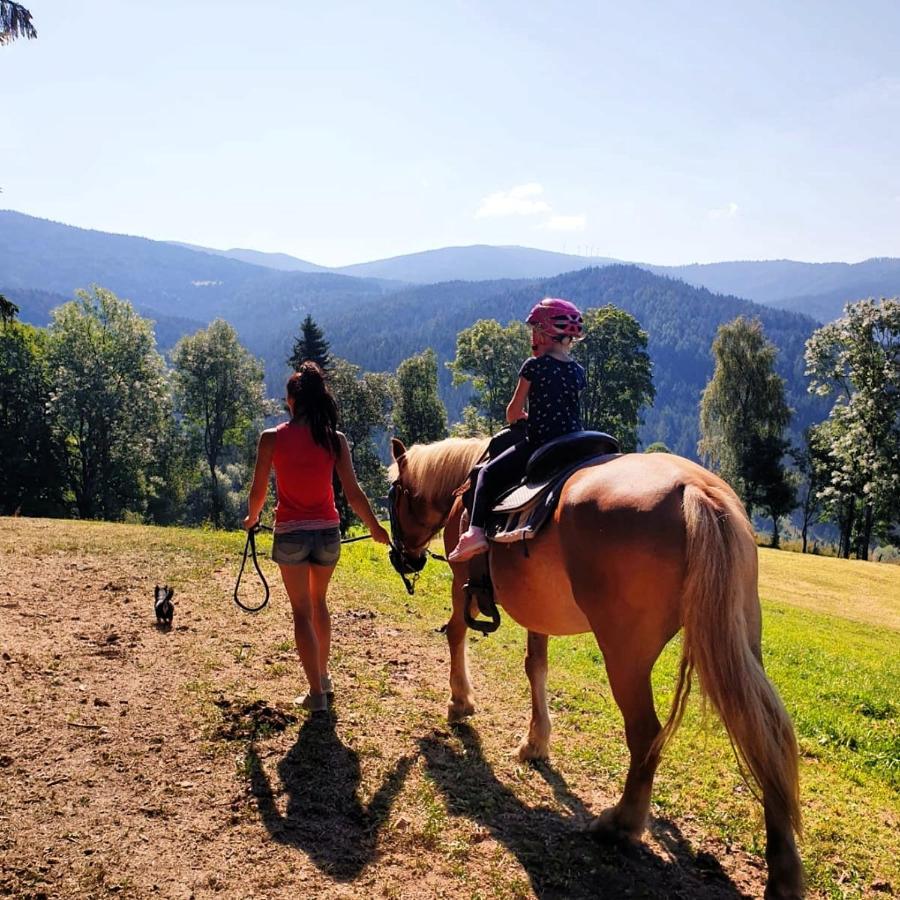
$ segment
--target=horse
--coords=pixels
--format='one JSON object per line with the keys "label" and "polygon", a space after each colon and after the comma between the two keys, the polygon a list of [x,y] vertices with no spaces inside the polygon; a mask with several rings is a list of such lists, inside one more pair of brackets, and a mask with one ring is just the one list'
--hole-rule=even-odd
{"label": "horse", "polygon": [[[661,753],[682,720],[693,678],[724,722],[740,767],[762,801],[766,833],[767,900],[795,900],[804,894],[803,871],[795,838],[801,834],[797,744],[792,723],[762,664],[757,549],[753,530],[740,499],[724,481],[696,463],[672,454],[613,454],[575,472],[565,484],[553,516],[529,543],[527,556],[518,544],[492,544],[489,568],[498,605],[528,632],[525,671],[531,687],[531,719],[517,752],[522,761],[547,759],[551,728],[546,693],[548,636],[592,632],[601,651],[612,693],[623,717],[630,762],[621,799],[590,824],[598,838],[609,841],[639,842],[648,820],[652,785]],[[488,444],[478,438],[453,438],[408,448],[393,438],[391,514],[395,548],[413,570],[421,569],[430,543],[441,529],[447,552],[456,545],[463,508],[459,490]],[[469,563],[452,564],[452,613],[446,628],[450,659],[449,721],[459,721],[476,711],[466,658],[465,585]],[[662,649],[682,629],[682,654],[671,708],[664,725],[656,715],[650,672]]]}

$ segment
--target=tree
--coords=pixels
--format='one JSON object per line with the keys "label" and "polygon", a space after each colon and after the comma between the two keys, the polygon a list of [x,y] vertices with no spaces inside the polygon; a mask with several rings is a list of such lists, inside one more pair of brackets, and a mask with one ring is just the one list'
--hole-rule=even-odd
{"label": "tree", "polygon": [[652,443],[645,448],[644,453],[670,453],[672,452],[664,442],[658,441]]}
{"label": "tree", "polygon": [[0,46],[10,43],[17,38],[24,37],[28,39],[33,39],[37,37],[37,32],[32,22],[32,15],[24,6],[11,0],[0,0]]}
{"label": "tree", "polygon": [[329,352],[329,344],[325,341],[323,332],[312,318],[311,314],[308,314],[301,324],[301,333],[295,340],[292,352],[287,362],[293,371],[297,371],[302,363],[309,360],[314,361],[326,370],[330,368],[332,361]]}
{"label": "tree", "polygon": [[796,487],[794,479],[784,466],[783,460],[790,447],[789,442],[776,435],[755,436],[750,444],[750,451],[746,471],[746,484],[749,492],[748,507],[758,509],[774,521],[770,547],[777,548],[780,544],[778,523],[780,519],[796,507]]}
{"label": "tree", "polygon": [[429,443],[447,437],[447,414],[438,394],[437,359],[435,352],[430,348],[403,361],[398,366],[396,377],[397,393],[393,414],[394,434],[407,446],[417,443]]}
{"label": "tree", "polygon": [[522,322],[512,322],[504,328],[496,320],[480,320],[457,334],[457,346],[455,359],[447,364],[452,373],[455,387],[470,381],[474,390],[472,405],[485,416],[488,432],[493,433],[506,424],[505,409],[516,387],[518,374],[523,362],[531,354],[529,329]]}
{"label": "tree", "polygon": [[576,346],[573,355],[584,366],[587,378],[587,387],[582,395],[582,414],[585,428],[609,432],[618,439],[624,452],[636,451],[642,408],[652,406],[655,393],[652,381],[650,357],[647,352],[647,335],[633,316],[611,304],[601,308],[588,310],[584,316],[585,340]]}
{"label": "tree", "polygon": [[28,515],[46,515],[61,511],[64,489],[61,449],[54,437],[46,411],[51,389],[48,365],[48,336],[45,330],[11,320],[0,323],[0,475],[0,514],[8,515],[21,511]]}
{"label": "tree", "polygon": [[[714,466],[736,491],[751,515],[754,507],[765,503],[766,480],[773,480],[773,500],[778,493],[777,485],[782,483],[782,460],[773,458],[791,414],[785,400],[784,380],[773,371],[777,349],[765,339],[760,322],[739,317],[720,326],[712,345],[715,366],[713,375],[702,394],[700,409],[700,439],[698,451],[707,464]],[[757,458],[761,452],[768,454],[764,461]]]}
{"label": "tree", "polygon": [[[329,377],[329,383],[338,405],[338,427],[347,437],[353,463],[361,486],[369,498],[384,497],[387,491],[386,469],[379,457],[375,442],[376,436],[384,434],[391,421],[392,398],[395,390],[391,377],[383,373],[361,373],[360,367],[341,359],[334,359]],[[342,530],[353,520],[353,515],[342,495],[337,493]]]}
{"label": "tree", "polygon": [[0,294],[0,325],[11,323],[16,319],[19,313],[19,307]]}
{"label": "tree", "polygon": [[172,351],[178,411],[182,414],[189,428],[202,442],[202,454],[209,472],[211,518],[215,528],[221,525],[222,499],[220,495],[218,467],[227,451],[245,446],[246,433],[258,426],[264,411],[261,367],[254,357],[239,343],[237,335],[231,325],[220,319],[192,335],[183,337]]}
{"label": "tree", "polygon": [[886,534],[900,515],[900,297],[877,302],[870,299],[847,305],[843,317],[815,331],[807,342],[805,355],[811,393],[836,397],[826,426],[828,483],[819,492],[829,514],[838,521],[841,532],[840,554],[848,558],[854,545],[859,558],[867,559],[873,533]]}
{"label": "tree", "polygon": [[48,357],[51,385],[48,413],[54,430],[65,449],[66,478],[81,517],[119,518],[125,511],[143,512],[150,489],[147,478],[152,474],[157,436],[165,426],[167,387],[162,357],[156,351],[152,323],[140,317],[128,302],[95,285],[90,292],[76,291],[76,300],[55,309],[51,326]]}
{"label": "tree", "polygon": [[811,426],[804,430],[804,442],[802,446],[793,448],[790,453],[794,460],[798,476],[798,495],[801,523],[802,552],[807,553],[809,529],[818,522],[822,511],[822,503],[819,493],[827,481],[828,439],[825,427],[827,423],[817,426]]}

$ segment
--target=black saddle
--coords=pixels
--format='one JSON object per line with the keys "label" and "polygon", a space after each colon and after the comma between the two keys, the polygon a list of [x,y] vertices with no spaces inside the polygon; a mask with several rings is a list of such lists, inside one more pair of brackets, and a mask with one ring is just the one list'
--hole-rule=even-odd
{"label": "black saddle", "polygon": [[[522,542],[523,549],[528,553],[525,541],[534,537],[549,518],[557,505],[564,485],[576,471],[600,462],[606,457],[620,452],[618,441],[608,434],[592,431],[581,431],[562,436],[540,447],[529,458],[524,479],[517,485],[512,486],[496,500],[486,523],[485,533],[490,541],[502,543]],[[475,557],[470,563],[469,578],[464,587],[467,597],[465,618],[468,626],[487,634],[497,629],[500,619],[494,599],[490,575],[488,554]],[[514,431],[518,426],[514,426],[495,435],[488,449],[488,457],[492,458],[523,437],[522,430]],[[473,472],[469,489],[463,497],[465,507],[469,513],[477,475]],[[469,607],[472,600],[476,601],[481,613],[489,617],[491,621],[477,620],[470,616]]]}

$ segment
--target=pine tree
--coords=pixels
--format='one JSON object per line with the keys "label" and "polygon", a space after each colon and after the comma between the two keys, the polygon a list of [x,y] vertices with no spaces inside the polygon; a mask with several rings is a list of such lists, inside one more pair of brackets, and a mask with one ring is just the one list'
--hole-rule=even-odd
{"label": "pine tree", "polygon": [[301,325],[300,335],[296,338],[292,352],[287,362],[294,371],[298,370],[301,364],[306,361],[313,361],[326,370],[330,369],[332,361],[329,351],[329,344],[324,338],[323,331],[312,318],[311,314],[307,314]]}
{"label": "pine tree", "polygon": [[0,0],[0,45],[7,44],[18,38],[23,37],[33,39],[37,37],[37,32],[32,22],[32,15],[24,6],[11,0]]}

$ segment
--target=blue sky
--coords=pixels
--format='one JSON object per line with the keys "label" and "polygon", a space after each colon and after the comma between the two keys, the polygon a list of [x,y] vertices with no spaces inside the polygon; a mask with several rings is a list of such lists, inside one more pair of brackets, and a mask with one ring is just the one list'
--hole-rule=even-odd
{"label": "blue sky", "polygon": [[851,261],[900,253],[900,2],[753,2],[422,2],[136,2],[132,0],[28,0],[40,38],[0,48],[0,181],[3,207],[86,227],[208,245],[281,251],[331,266],[448,245],[481,243],[517,244],[659,263],[772,258]]}

